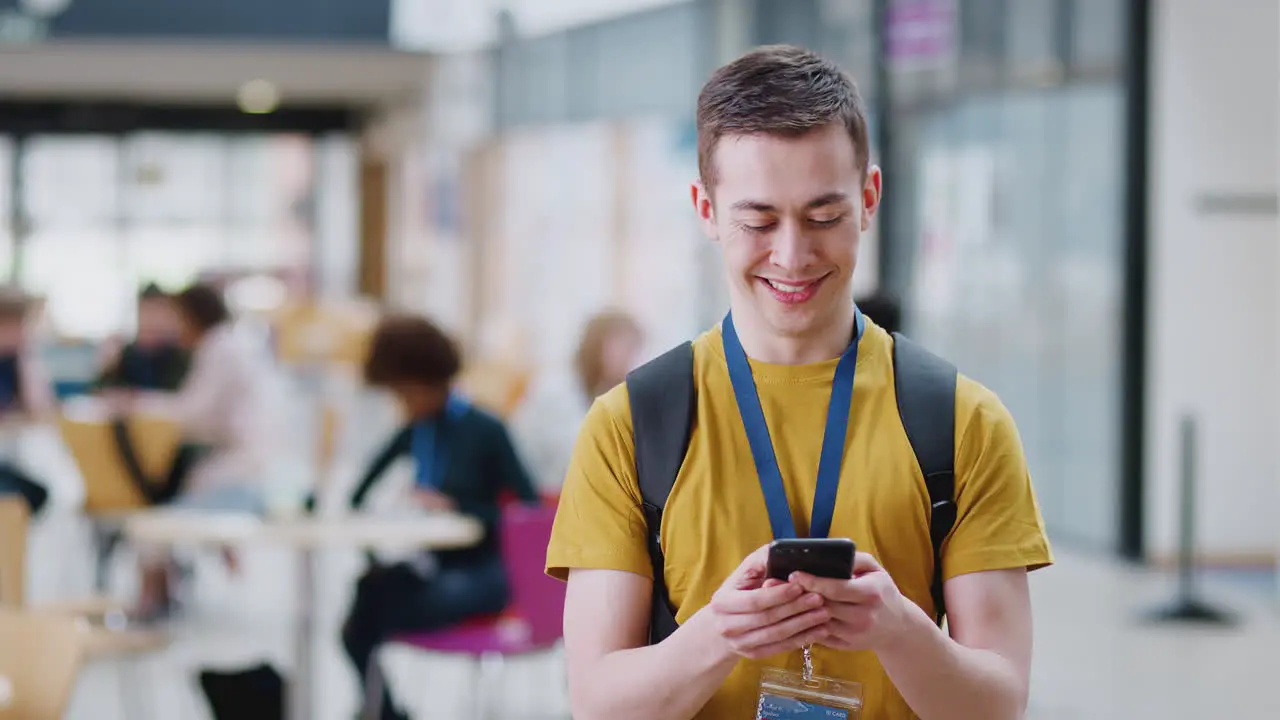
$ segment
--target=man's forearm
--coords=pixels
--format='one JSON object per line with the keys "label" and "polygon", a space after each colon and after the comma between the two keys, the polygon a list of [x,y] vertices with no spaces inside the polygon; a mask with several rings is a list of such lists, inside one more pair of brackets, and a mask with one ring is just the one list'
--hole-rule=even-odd
{"label": "man's forearm", "polygon": [[600,659],[587,673],[570,679],[572,717],[583,720],[688,720],[700,711],[736,666],[738,658],[725,650],[712,638],[713,634],[701,614],[695,614],[669,637],[657,645],[612,652]]}
{"label": "man's forearm", "polygon": [[965,647],[947,636],[924,612],[912,612],[909,628],[893,645],[878,652],[877,656],[889,677],[914,712],[923,720],[1017,720],[1024,715],[1026,704],[1025,687],[1012,663],[995,652]]}

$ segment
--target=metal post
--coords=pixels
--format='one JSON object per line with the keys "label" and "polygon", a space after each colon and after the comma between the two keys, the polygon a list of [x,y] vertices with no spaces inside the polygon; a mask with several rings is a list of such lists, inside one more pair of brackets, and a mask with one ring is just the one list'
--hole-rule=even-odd
{"label": "metal post", "polygon": [[1195,581],[1195,517],[1197,506],[1197,461],[1198,425],[1194,415],[1188,414],[1181,419],[1180,428],[1179,534],[1177,566],[1178,570],[1178,588],[1176,597],[1170,605],[1153,613],[1150,619],[1156,622],[1170,622],[1224,625],[1234,624],[1234,618],[1227,612],[1216,608],[1199,599]]}

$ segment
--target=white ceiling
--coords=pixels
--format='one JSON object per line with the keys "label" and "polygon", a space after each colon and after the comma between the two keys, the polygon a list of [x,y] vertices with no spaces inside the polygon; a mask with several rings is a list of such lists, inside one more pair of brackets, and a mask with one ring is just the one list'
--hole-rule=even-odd
{"label": "white ceiling", "polygon": [[212,46],[197,44],[165,44],[55,43],[0,48],[0,98],[80,98],[190,102],[234,102],[238,88],[247,81],[262,78],[277,84],[284,103],[359,103],[396,102],[423,90],[428,79],[428,56],[375,49]]}

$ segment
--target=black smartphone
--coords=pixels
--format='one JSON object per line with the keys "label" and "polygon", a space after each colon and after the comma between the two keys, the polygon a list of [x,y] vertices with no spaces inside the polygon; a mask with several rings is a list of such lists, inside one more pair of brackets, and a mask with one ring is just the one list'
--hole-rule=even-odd
{"label": "black smartphone", "polygon": [[800,538],[776,540],[770,545],[767,562],[767,577],[787,581],[793,572],[803,572],[819,577],[839,579],[848,579],[852,577],[855,553],[855,542],[845,538]]}

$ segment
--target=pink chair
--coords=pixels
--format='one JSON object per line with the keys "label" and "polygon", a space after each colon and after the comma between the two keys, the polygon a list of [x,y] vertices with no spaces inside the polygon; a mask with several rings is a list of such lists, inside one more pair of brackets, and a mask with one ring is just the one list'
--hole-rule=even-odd
{"label": "pink chair", "polygon": [[[546,550],[549,543],[556,510],[554,506],[526,506],[513,504],[505,507],[500,525],[502,554],[511,592],[511,600],[507,609],[499,615],[477,617],[453,627],[437,631],[405,634],[392,639],[384,646],[398,644],[428,652],[466,655],[476,664],[474,700],[475,717],[486,717],[484,698],[490,695],[487,668],[500,674],[503,662],[508,657],[553,650],[562,638],[565,584],[544,573]],[[377,718],[382,694],[380,663],[372,662],[366,685],[366,717]]]}

